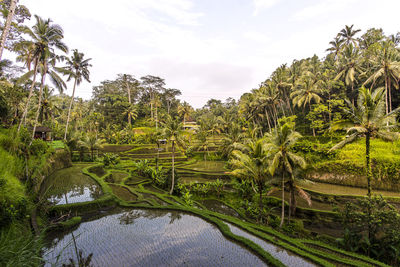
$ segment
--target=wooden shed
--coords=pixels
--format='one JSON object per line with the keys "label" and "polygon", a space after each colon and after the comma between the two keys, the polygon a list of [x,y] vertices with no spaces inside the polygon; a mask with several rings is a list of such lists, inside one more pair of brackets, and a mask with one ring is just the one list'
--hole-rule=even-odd
{"label": "wooden shed", "polygon": [[37,126],[35,130],[34,138],[37,139],[41,139],[45,141],[51,141],[51,134],[52,130],[48,127],[44,126]]}

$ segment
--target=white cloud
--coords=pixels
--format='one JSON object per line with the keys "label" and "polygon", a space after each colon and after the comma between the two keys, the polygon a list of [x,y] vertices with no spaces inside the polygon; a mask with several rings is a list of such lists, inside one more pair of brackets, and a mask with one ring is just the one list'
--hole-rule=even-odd
{"label": "white cloud", "polygon": [[306,6],[305,8],[301,9],[294,14],[292,18],[294,21],[298,21],[310,19],[315,18],[322,15],[327,15],[334,16],[336,12],[347,7],[354,2],[356,1],[354,0],[326,0],[324,1],[319,1],[316,3],[312,5]]}
{"label": "white cloud", "polygon": [[253,0],[254,10],[253,14],[254,16],[258,15],[261,10],[269,8],[277,4],[281,0]]}
{"label": "white cloud", "polygon": [[263,33],[255,31],[248,31],[250,32],[245,32],[243,35],[243,37],[249,40],[258,42],[262,43],[266,43],[272,40],[269,37]]}

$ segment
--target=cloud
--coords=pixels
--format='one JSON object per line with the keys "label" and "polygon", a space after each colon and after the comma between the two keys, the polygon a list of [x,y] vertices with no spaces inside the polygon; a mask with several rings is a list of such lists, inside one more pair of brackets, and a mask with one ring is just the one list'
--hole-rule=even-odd
{"label": "cloud", "polygon": [[262,9],[266,9],[271,7],[275,5],[282,0],[253,0],[254,10],[253,15],[255,16],[259,14],[259,13]]}
{"label": "cloud", "polygon": [[243,37],[249,40],[258,42],[262,43],[266,43],[272,40],[269,37],[263,33],[255,31],[250,31],[243,34]]}
{"label": "cloud", "polygon": [[310,19],[312,19],[322,15],[328,14],[332,15],[335,14],[335,11],[338,11],[344,8],[345,8],[357,0],[326,0],[324,1],[320,1],[317,3],[312,5],[306,6],[306,7],[299,10],[293,15],[292,20],[296,21],[300,21]]}

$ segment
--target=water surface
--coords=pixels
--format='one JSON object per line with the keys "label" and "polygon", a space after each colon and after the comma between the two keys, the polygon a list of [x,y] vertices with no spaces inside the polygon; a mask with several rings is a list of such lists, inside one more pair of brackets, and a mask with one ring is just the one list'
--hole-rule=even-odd
{"label": "water surface", "polygon": [[[78,250],[82,250],[82,254],[85,258],[92,253],[91,265],[96,266],[220,266],[266,266],[262,260],[243,247],[226,239],[215,226],[197,217],[173,211],[141,210],[120,210],[115,213],[95,220],[82,223],[76,230],[66,234],[52,237],[52,244],[45,250],[44,255],[47,267],[54,263],[59,266],[66,262],[71,258],[76,260],[72,238],[73,233],[75,237]],[[57,254],[61,256],[57,262]]]}
{"label": "water surface", "polygon": [[75,165],[71,167],[63,169],[57,171],[47,178],[42,187],[42,192],[49,201],[56,205],[90,201],[94,200],[103,195],[101,188],[92,178],[82,173],[82,169],[89,165]]}

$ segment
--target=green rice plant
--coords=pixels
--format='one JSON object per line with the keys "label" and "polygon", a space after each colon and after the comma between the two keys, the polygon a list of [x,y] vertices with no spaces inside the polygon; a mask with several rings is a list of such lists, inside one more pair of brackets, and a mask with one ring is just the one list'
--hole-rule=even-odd
{"label": "green rice plant", "polygon": [[21,266],[40,266],[42,262],[42,258],[40,256],[41,249],[43,248],[43,243],[42,238],[34,236],[29,229],[23,228],[20,224],[15,224],[6,229],[3,229],[0,233],[0,266],[8,267]]}

